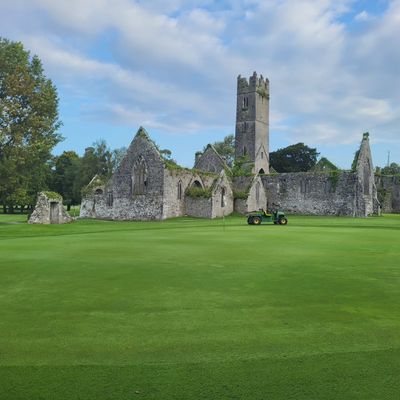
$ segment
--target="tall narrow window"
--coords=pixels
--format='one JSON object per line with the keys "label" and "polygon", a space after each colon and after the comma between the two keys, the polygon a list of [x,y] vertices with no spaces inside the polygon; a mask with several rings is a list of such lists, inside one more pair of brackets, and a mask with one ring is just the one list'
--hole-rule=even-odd
{"label": "tall narrow window", "polygon": [[226,191],[224,187],[222,187],[221,190],[221,207],[225,207],[226,201]]}
{"label": "tall narrow window", "polygon": [[246,146],[244,146],[243,149],[243,156],[246,156],[248,154]]}
{"label": "tall narrow window", "polygon": [[177,199],[180,200],[182,199],[182,183],[180,180],[177,185]]}
{"label": "tall narrow window", "polygon": [[107,193],[107,205],[108,207],[112,207],[113,205],[113,192],[111,191]]}
{"label": "tall narrow window", "polygon": [[132,180],[132,194],[135,195],[140,195],[145,193],[147,185],[147,171],[145,162],[143,158],[139,158],[139,159],[135,164],[133,169]]}
{"label": "tall narrow window", "polygon": [[244,97],[243,99],[242,108],[248,108],[248,97]]}
{"label": "tall narrow window", "polygon": [[301,180],[300,185],[300,192],[304,194],[308,193],[309,189],[309,184],[308,180],[304,179],[306,180]]}

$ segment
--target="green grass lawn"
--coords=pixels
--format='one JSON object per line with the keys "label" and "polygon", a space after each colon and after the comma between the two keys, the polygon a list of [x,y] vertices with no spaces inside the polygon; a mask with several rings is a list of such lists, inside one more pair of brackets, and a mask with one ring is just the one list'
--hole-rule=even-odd
{"label": "green grass lawn", "polygon": [[242,217],[215,221],[184,218],[161,222],[124,222],[80,221],[67,225],[37,226],[10,223],[21,219],[0,214],[0,399],[58,400],[211,399],[305,399],[365,400],[400,399],[400,215],[362,219],[315,217],[290,217],[288,226],[248,226]]}

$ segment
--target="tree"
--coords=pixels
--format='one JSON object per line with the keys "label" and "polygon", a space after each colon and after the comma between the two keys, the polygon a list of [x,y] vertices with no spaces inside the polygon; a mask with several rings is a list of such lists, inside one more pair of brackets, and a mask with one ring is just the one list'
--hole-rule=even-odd
{"label": "tree", "polygon": [[112,163],[113,173],[115,172],[121,163],[127,152],[127,148],[125,147],[120,147],[122,148],[114,149],[112,152]]}
{"label": "tree", "polygon": [[322,157],[315,165],[313,168],[313,171],[319,172],[336,171],[339,169],[338,167],[325,157]]}
{"label": "tree", "polygon": [[[233,166],[235,155],[235,139],[234,135],[228,135],[221,141],[213,143],[213,146],[220,156],[222,156],[225,160],[228,166]],[[203,152],[207,149],[206,145],[203,150]]]}
{"label": "tree", "polygon": [[24,49],[22,43],[14,42],[0,38],[0,203],[12,213],[15,205],[23,206],[34,204],[37,192],[46,188],[50,172],[51,149],[63,138],[56,132],[61,124],[58,118],[58,98],[56,89],[51,80],[45,77],[41,63],[37,56],[30,57],[30,53]]}
{"label": "tree", "polygon": [[281,173],[286,172],[303,172],[311,170],[316,164],[317,158],[319,154],[315,148],[311,148],[307,146],[303,143],[297,143],[297,144],[286,147],[270,153],[270,163],[276,171]]}
{"label": "tree", "polygon": [[64,151],[61,155],[55,158],[53,174],[52,178],[51,189],[59,193],[63,196],[64,204],[66,204],[69,212],[70,206],[80,204],[81,198],[81,191],[79,175],[80,171],[80,159],[77,153],[73,151]]}
{"label": "tree", "polygon": [[384,175],[399,175],[400,173],[400,165],[396,163],[392,162],[390,165],[385,167],[381,169],[381,174]]}
{"label": "tree", "polygon": [[105,140],[101,139],[93,143],[91,147],[86,148],[83,156],[80,161],[79,185],[82,188],[88,184],[96,174],[105,179],[110,178],[115,169],[115,164],[118,160],[109,148]]}

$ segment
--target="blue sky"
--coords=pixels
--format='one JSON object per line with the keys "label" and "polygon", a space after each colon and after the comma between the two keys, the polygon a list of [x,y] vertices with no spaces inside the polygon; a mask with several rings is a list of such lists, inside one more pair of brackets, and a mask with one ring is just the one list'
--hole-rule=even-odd
{"label": "blue sky", "polygon": [[41,58],[47,75],[57,86],[60,99],[60,117],[64,124],[62,130],[65,140],[56,147],[56,153],[72,149],[80,154],[97,139],[104,138],[112,149],[128,145],[140,125],[144,126],[160,147],[172,150],[174,158],[183,165],[192,167],[195,151],[234,132],[236,75],[250,76],[254,70],[269,78],[271,91],[270,126],[271,151],[300,141],[315,148],[342,168],[349,168],[364,131],[370,131],[375,165],[385,165],[389,149],[392,161],[400,162],[400,45],[400,0],[353,1],[347,0],[245,0],[220,1],[199,0],[1,0],[0,36],[23,42],[26,48]]}

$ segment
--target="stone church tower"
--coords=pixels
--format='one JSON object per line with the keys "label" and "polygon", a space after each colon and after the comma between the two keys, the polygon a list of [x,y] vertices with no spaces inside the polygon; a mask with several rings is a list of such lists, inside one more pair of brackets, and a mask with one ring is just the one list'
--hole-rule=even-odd
{"label": "stone church tower", "polygon": [[247,156],[250,162],[254,164],[253,173],[269,173],[269,81],[262,76],[258,77],[256,71],[248,80],[239,75],[237,79],[237,106],[236,119],[235,142],[235,158]]}

